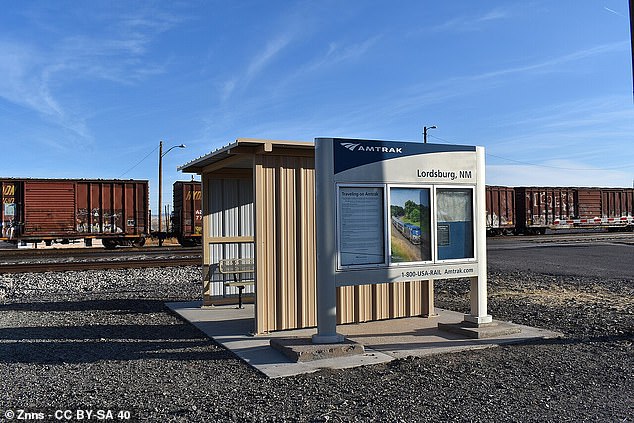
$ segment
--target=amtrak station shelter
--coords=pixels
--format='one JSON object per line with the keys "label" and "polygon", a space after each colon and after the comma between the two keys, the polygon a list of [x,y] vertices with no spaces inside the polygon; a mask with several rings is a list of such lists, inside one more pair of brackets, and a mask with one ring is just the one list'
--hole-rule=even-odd
{"label": "amtrak station shelter", "polygon": [[245,297],[255,304],[253,334],[284,330],[317,327],[313,343],[335,343],[344,340],[336,331],[337,325],[418,316],[429,318],[434,316],[434,279],[466,278],[470,280],[470,313],[465,315],[465,325],[485,325],[493,321],[487,313],[484,152],[481,147],[354,139],[318,138],[313,142],[280,141],[243,138],[180,167],[181,172],[201,174],[203,219],[203,306],[236,302],[237,288],[227,284],[233,277],[219,272],[218,264],[222,259],[253,258],[253,285],[246,286]]}

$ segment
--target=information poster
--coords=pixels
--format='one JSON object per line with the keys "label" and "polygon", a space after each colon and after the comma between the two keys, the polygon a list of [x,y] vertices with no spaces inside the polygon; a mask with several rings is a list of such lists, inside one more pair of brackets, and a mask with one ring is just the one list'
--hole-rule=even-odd
{"label": "information poster", "polygon": [[377,187],[339,187],[338,193],[339,223],[339,257],[341,266],[359,266],[385,263],[385,252],[384,201],[384,195],[383,188]]}

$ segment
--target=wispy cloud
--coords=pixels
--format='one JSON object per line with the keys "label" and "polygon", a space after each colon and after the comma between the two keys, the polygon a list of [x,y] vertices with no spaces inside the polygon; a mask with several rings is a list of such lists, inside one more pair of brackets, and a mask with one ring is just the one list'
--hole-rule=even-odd
{"label": "wispy cloud", "polygon": [[[385,99],[383,103],[391,105],[385,112],[396,116],[420,108],[427,105],[438,104],[457,98],[462,97],[504,85],[511,81],[517,82],[518,77],[532,78],[541,77],[549,73],[562,72],[565,65],[575,64],[583,60],[598,56],[621,51],[628,48],[629,42],[615,42],[601,45],[577,51],[560,56],[518,66],[499,69],[476,74],[450,77],[444,80],[407,87],[406,91],[400,92],[394,99]],[[577,72],[577,67],[569,67],[568,71]]]}
{"label": "wispy cloud", "polygon": [[[40,44],[35,36],[27,41],[0,37],[0,82],[0,98],[40,114],[45,121],[62,128],[72,135],[69,139],[81,138],[84,144],[92,139],[87,123],[87,113],[67,88],[80,80],[96,80],[103,79],[125,84],[132,84],[162,71],[162,64],[148,64],[143,58],[149,45],[157,34],[168,29],[178,21],[174,18],[158,14],[150,19],[141,15],[121,17],[112,16],[90,35],[79,30],[59,39],[45,39]],[[52,148],[62,148],[56,143]],[[62,101],[62,92],[65,99],[70,101]]]}
{"label": "wispy cloud", "polygon": [[501,165],[487,165],[486,183],[493,185],[520,186],[585,186],[618,187],[630,186],[632,182],[631,173],[624,171],[595,168],[589,168],[582,163],[567,161],[549,161],[544,163],[545,166],[534,166],[517,164]]}
{"label": "wispy cloud", "polygon": [[247,68],[245,78],[247,83],[252,79],[260,72],[290,43],[293,38],[291,34],[283,34],[268,41],[262,53],[255,56]]}
{"label": "wispy cloud", "polygon": [[553,58],[527,65],[502,69],[472,76],[468,79],[476,80],[480,80],[496,78],[509,75],[516,75],[522,73],[533,73],[537,71],[558,71],[557,67],[566,64],[571,63],[588,58],[614,52],[621,51],[629,46],[629,42],[621,41],[623,42],[608,43],[570,53],[559,57]]}
{"label": "wispy cloud", "polygon": [[236,89],[245,89],[267,66],[271,64],[284,48],[288,46],[292,41],[294,37],[291,32],[286,32],[268,40],[265,45],[262,51],[254,56],[246,67],[246,69],[243,73],[233,77],[222,84],[221,93],[221,97],[223,101],[227,101],[233,94]]}
{"label": "wispy cloud", "polygon": [[630,19],[627,16],[612,9],[607,7],[604,7],[604,11],[605,10],[611,13],[626,19]]}
{"label": "wispy cloud", "polygon": [[493,21],[501,20],[509,18],[513,16],[512,12],[508,9],[502,8],[496,8],[478,15],[462,16],[457,17],[430,28],[431,32],[440,32],[451,31],[462,32],[473,31],[482,29],[483,25]]}
{"label": "wispy cloud", "polygon": [[347,44],[340,42],[331,42],[328,46],[327,52],[300,69],[298,73],[302,75],[308,74],[346,62],[356,60],[362,57],[381,39],[381,35],[377,35],[357,43]]}
{"label": "wispy cloud", "polygon": [[496,116],[497,128],[493,130],[498,134],[489,138],[490,152],[503,157],[524,161],[528,158],[539,161],[546,157],[550,160],[557,158],[574,159],[587,165],[581,167],[596,167],[606,169],[612,169],[630,165],[634,157],[634,152],[620,146],[628,144],[634,131],[634,112],[628,95],[619,96],[601,97],[567,102]]}

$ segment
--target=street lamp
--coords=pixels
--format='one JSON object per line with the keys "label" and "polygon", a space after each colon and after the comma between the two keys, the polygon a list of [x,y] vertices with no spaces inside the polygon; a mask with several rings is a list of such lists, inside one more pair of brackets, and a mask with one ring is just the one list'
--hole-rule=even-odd
{"label": "street lamp", "polygon": [[162,246],[163,242],[162,227],[162,167],[162,160],[165,155],[175,148],[183,148],[187,147],[183,144],[173,146],[163,153],[163,142],[161,139],[159,146],[159,186],[158,209],[158,228],[159,246]]}
{"label": "street lamp", "polygon": [[424,143],[427,143],[427,131],[430,129],[434,129],[438,128],[435,126],[431,126],[429,127],[425,126],[423,131],[424,139]]}

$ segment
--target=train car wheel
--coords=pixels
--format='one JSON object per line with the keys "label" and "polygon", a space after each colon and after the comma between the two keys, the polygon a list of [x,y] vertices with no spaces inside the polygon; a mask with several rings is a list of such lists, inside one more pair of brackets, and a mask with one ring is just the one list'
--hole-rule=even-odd
{"label": "train car wheel", "polygon": [[109,239],[105,238],[107,239],[102,239],[102,243],[105,248],[108,249],[115,249],[118,244],[117,241],[110,239]]}
{"label": "train car wheel", "polygon": [[139,248],[144,246],[145,242],[145,238],[144,237],[140,237],[142,238],[135,239],[132,243],[133,246]]}

